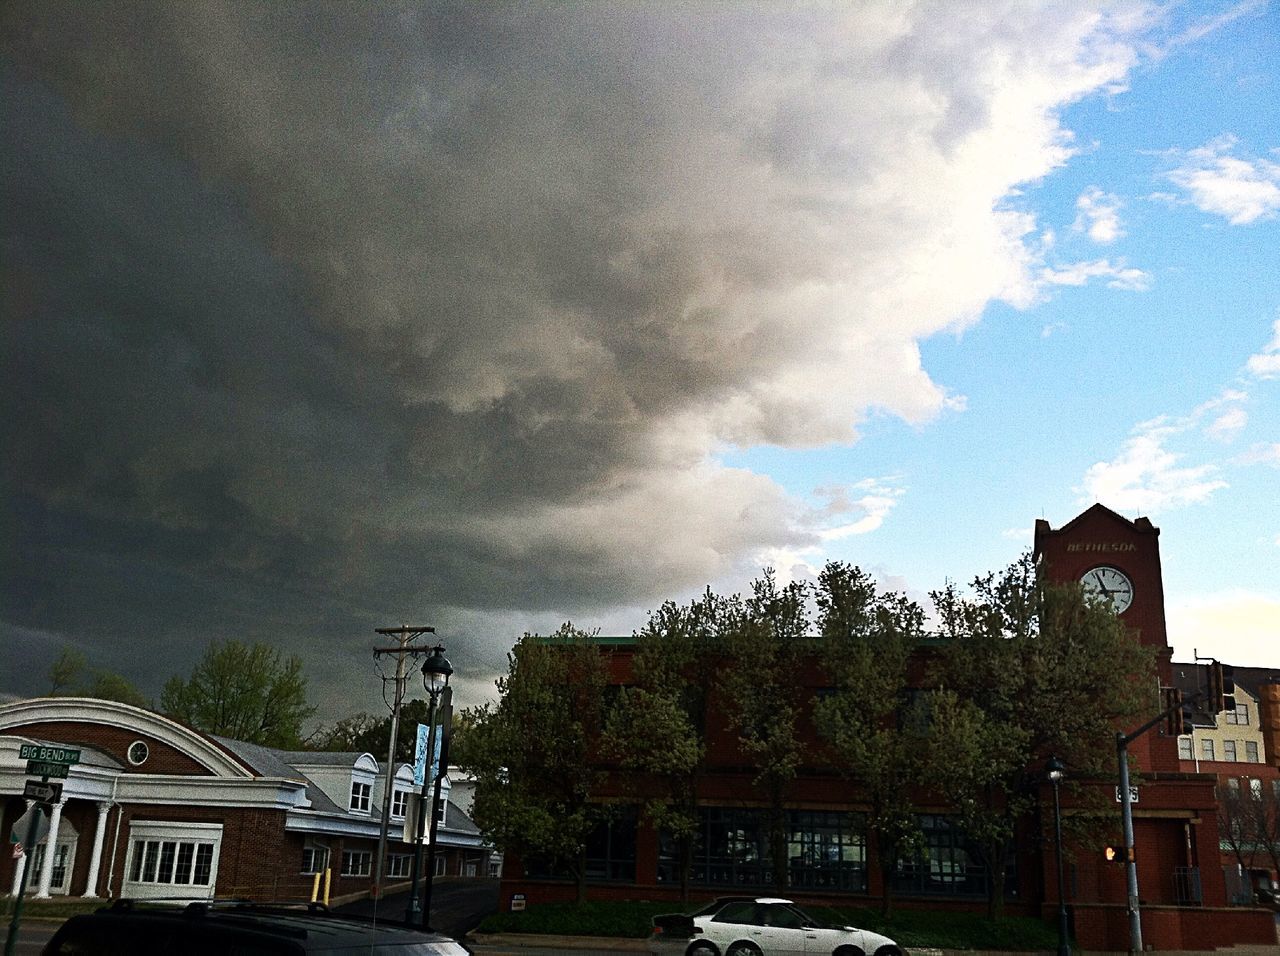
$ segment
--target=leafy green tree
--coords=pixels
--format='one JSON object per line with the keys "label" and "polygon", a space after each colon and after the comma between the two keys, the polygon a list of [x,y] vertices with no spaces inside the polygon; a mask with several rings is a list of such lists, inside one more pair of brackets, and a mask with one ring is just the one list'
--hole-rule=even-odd
{"label": "leafy green tree", "polygon": [[477,780],[472,818],[497,848],[519,853],[527,865],[538,861],[574,877],[579,900],[585,899],[586,841],[593,829],[607,817],[608,808],[593,798],[605,777],[599,751],[607,710],[608,659],[593,637],[567,623],[549,637],[526,634],[508,656],[508,673],[498,681],[499,701],[464,711],[464,730],[456,737],[454,760]]}
{"label": "leafy green tree", "polygon": [[706,689],[722,657],[720,630],[725,620],[726,601],[709,590],[700,598],[683,607],[669,601],[651,615],[638,636],[632,663],[632,686],[623,690],[609,718],[603,749],[625,771],[635,772],[644,814],[655,828],[670,835],[677,848],[682,900],[688,900],[692,850],[699,828],[696,783],[706,757],[705,715]]}
{"label": "leafy green tree", "polygon": [[921,839],[916,800],[928,777],[928,729],[920,703],[909,699],[908,668],[913,651],[924,636],[922,608],[903,596],[878,591],[873,579],[859,568],[832,561],[821,571],[815,594],[824,665],[832,681],[832,691],[815,702],[813,720],[820,739],[824,741],[841,773],[855,784],[865,806],[867,830],[874,840],[883,884],[882,911],[887,917],[892,910],[891,876],[897,860],[917,852]]}
{"label": "leafy green tree", "polygon": [[806,705],[804,681],[806,659],[816,648],[808,638],[807,596],[804,584],[794,581],[780,588],[771,569],[766,569],[763,577],[753,582],[752,595],[745,600],[733,598],[725,604],[724,649],[720,679],[730,726],[737,732],[739,750],[756,771],[752,783],[766,799],[765,818],[774,883],[778,888],[786,887],[788,868],[786,803],[789,789],[806,754],[799,728],[801,709]]}
{"label": "leafy green tree", "polygon": [[[385,753],[390,729],[390,717],[381,720],[366,712],[359,712],[335,721],[331,724],[320,724],[304,742],[305,748],[311,750],[337,752],[368,752],[376,755]],[[380,747],[377,733],[382,728]]]}
{"label": "leafy green tree", "polygon": [[[1005,570],[976,578],[969,596],[952,584],[932,595],[949,646],[940,656],[934,679],[941,692],[934,714],[936,778],[990,873],[989,913],[998,916],[1003,905],[1005,870],[1017,827],[1036,809],[1046,758],[1057,754],[1071,770],[1067,782],[1078,803],[1096,799],[1100,811],[1105,806],[1103,788],[1080,787],[1082,781],[1113,778],[1115,732],[1159,711],[1160,704],[1153,694],[1154,652],[1142,646],[1105,604],[1088,600],[1076,584],[1054,585],[1041,576],[1028,553]],[[1071,817],[1071,825],[1089,820],[1088,814]]]}
{"label": "leafy green tree", "polygon": [[284,657],[275,649],[263,643],[246,644],[234,639],[222,643],[214,642],[186,680],[175,676],[164,685],[160,701],[161,710],[173,718],[203,731],[261,745],[289,749],[301,747],[302,723],[316,711],[307,702],[307,679],[302,673],[302,659],[296,656]]}
{"label": "leafy green tree", "polygon": [[102,669],[88,667],[84,654],[70,648],[64,648],[50,668],[50,695],[88,697],[116,701],[147,709],[152,705],[139,689],[120,674]]}
{"label": "leafy green tree", "polygon": [[49,696],[62,696],[65,689],[70,694],[69,689],[78,683],[83,672],[87,667],[87,662],[85,657],[81,652],[65,646],[51,665],[49,674],[50,682]]}

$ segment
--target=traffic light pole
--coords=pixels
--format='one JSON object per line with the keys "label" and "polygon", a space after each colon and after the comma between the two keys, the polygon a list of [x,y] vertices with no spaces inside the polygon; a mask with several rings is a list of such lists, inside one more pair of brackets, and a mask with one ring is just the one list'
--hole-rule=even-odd
{"label": "traffic light pole", "polygon": [[1130,953],[1141,954],[1143,949],[1132,812],[1132,804],[1128,760],[1128,745],[1162,722],[1182,714],[1183,710],[1204,696],[1198,692],[1184,699],[1180,694],[1172,695],[1170,704],[1159,714],[1128,734],[1117,733],[1116,738],[1125,853],[1127,893],[1127,912],[1130,934]]}

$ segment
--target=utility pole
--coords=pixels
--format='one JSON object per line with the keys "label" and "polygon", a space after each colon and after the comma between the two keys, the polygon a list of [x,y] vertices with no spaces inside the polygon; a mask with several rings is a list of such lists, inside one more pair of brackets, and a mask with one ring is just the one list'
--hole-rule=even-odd
{"label": "utility pole", "polygon": [[407,677],[406,657],[428,649],[413,646],[413,641],[425,634],[435,634],[435,627],[402,625],[398,627],[375,628],[376,633],[396,638],[397,647],[374,648],[375,659],[385,655],[396,655],[396,660],[391,726],[383,796],[376,869],[373,884],[373,898],[381,897],[381,885],[385,876],[388,834],[395,770],[395,754],[398,735],[400,711],[405,694]]}

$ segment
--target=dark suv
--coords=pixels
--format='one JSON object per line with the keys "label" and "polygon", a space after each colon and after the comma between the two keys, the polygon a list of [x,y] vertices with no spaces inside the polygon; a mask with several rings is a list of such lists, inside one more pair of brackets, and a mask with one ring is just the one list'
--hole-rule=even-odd
{"label": "dark suv", "polygon": [[182,908],[151,905],[142,906],[125,899],[93,913],[71,917],[42,950],[48,956],[91,954],[98,956],[136,956],[140,954],[179,954],[183,956],[277,956],[281,954],[373,954],[384,956],[464,956],[470,950],[446,936],[403,927],[398,924],[337,915],[318,904],[294,907],[243,903],[192,903]]}

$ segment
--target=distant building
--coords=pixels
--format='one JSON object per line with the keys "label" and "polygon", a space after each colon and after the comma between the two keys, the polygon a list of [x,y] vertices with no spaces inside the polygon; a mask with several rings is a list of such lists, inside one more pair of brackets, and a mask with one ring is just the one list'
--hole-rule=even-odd
{"label": "distant building", "polygon": [[[29,892],[36,897],[55,895],[146,898],[243,898],[257,900],[310,899],[317,874],[330,873],[330,899],[356,898],[370,892],[377,853],[384,778],[374,757],[366,753],[288,752],[201,733],[156,713],[117,702],[83,698],[36,698],[0,706],[0,797],[6,836],[32,804],[23,797],[27,763],[19,757],[24,743],[77,748],[81,756],[62,783],[62,799],[51,808],[49,834],[16,861],[11,853],[0,854],[0,888],[17,893],[21,865],[30,865]],[[445,797],[440,810],[436,872],[440,875],[486,875],[490,853],[471,819]],[[393,779],[386,886],[408,881],[413,846],[403,841],[406,815],[413,810],[412,767],[399,765]]]}
{"label": "distant building", "polygon": [[[983,911],[992,876],[949,808],[923,793],[918,821],[926,842],[918,857],[891,866],[886,887],[855,784],[841,778],[836,767],[822,765],[817,746],[784,796],[789,863],[783,878],[787,895],[818,905],[874,905],[890,890],[898,907]],[[1144,943],[1157,949],[1207,949],[1239,943],[1275,945],[1277,931],[1270,911],[1233,903],[1222,865],[1214,776],[1180,762],[1177,741],[1154,729],[1135,740],[1129,749],[1141,773],[1133,819]],[[1110,597],[1133,639],[1154,650],[1155,673],[1139,676],[1151,686],[1152,718],[1163,708],[1160,689],[1173,686],[1172,654],[1166,635],[1158,531],[1145,517],[1133,522],[1097,504],[1057,530],[1042,520],[1035,525],[1034,556],[1050,580],[1094,586]],[[766,799],[752,783],[755,772],[737,746],[714,685],[698,718],[708,730],[706,768],[696,783],[701,825],[690,871],[691,893],[704,898],[730,893],[771,892],[775,884],[766,825]],[[586,841],[585,870],[590,898],[679,901],[679,863],[675,842],[638,813],[633,796],[651,789],[638,774],[622,785],[606,784],[598,796],[615,810]],[[1128,950],[1126,868],[1106,860],[1101,848],[1069,848],[1066,898],[1077,943],[1085,950]],[[1005,885],[1005,911],[1055,920],[1059,904],[1052,834],[1052,790],[1042,785],[1040,813],[1022,822]],[[502,899],[531,904],[574,899],[575,884],[545,866],[510,853],[504,863]],[[630,681],[634,639],[600,638],[601,652],[611,655],[611,683],[625,687]],[[818,659],[807,668],[799,727],[812,728],[804,706],[830,686]],[[1116,779],[1093,782],[1109,798]],[[1067,799],[1064,814],[1076,811]]]}
{"label": "distant building", "polygon": [[[1179,758],[1183,770],[1215,775],[1217,782],[1221,863],[1228,876],[1228,893],[1236,902],[1247,902],[1260,893],[1274,894],[1280,882],[1270,845],[1280,830],[1280,671],[1250,667],[1232,667],[1230,672],[1234,682],[1234,708],[1211,714],[1205,706],[1196,707],[1191,732],[1178,737]],[[1209,667],[1202,663],[1174,663],[1174,683],[1187,699],[1207,689]]]}

